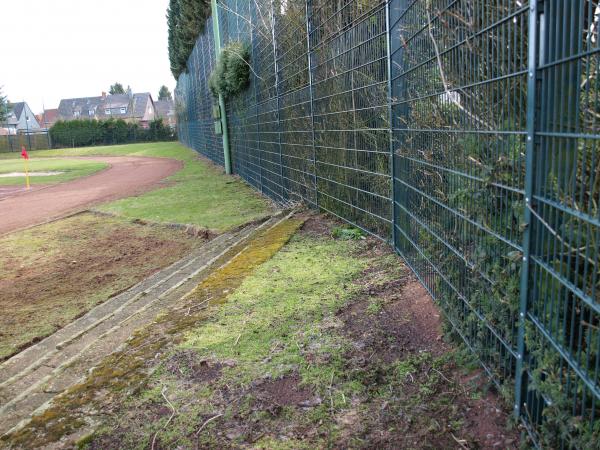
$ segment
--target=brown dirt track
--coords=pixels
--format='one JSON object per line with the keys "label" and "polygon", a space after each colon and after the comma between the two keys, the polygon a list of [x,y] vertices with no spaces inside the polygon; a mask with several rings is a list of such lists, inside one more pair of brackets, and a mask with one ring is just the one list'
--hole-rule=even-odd
{"label": "brown dirt track", "polygon": [[174,159],[142,157],[91,157],[86,159],[108,163],[109,168],[90,176],[57,185],[25,191],[21,190],[6,196],[0,196],[0,235],[26,227],[46,222],[84,209],[92,205],[134,195],[149,190],[159,182],[182,168],[183,163]]}

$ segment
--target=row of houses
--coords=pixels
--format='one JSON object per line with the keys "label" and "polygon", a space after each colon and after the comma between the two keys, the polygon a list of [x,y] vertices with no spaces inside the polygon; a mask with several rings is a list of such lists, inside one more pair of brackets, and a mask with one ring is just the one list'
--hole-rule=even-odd
{"label": "row of houses", "polygon": [[110,95],[103,92],[100,96],[65,99],[61,100],[58,109],[46,109],[40,114],[34,114],[26,102],[11,103],[6,123],[0,125],[0,135],[4,134],[33,133],[50,128],[59,120],[69,121],[86,119],[91,120],[123,119],[128,122],[138,123],[142,128],[147,128],[153,120],[160,118],[168,125],[175,129],[176,123],[176,118],[173,100],[153,100],[151,93],[133,93],[129,88],[126,94],[120,94]]}

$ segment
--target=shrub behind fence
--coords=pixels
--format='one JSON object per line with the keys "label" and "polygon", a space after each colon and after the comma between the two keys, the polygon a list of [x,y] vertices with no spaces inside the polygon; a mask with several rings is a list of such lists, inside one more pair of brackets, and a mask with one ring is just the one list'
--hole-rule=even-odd
{"label": "shrub behind fence", "polygon": [[[535,444],[547,448],[597,448],[600,437],[598,406],[600,399],[600,124],[599,2],[588,0],[535,0],[520,2],[509,0],[287,0],[220,0],[218,8],[222,45],[237,41],[250,46],[251,82],[248,90],[226,102],[234,172],[277,201],[300,200],[333,214],[394,245],[438,303],[455,331],[478,357],[486,371],[513,408]],[[223,165],[223,143],[214,130],[208,80],[216,61],[210,18],[175,89],[181,141]]]}

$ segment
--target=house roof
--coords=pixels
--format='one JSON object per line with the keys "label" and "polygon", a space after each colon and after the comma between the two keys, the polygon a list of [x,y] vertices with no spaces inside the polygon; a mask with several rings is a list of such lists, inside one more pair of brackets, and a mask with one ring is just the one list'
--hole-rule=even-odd
{"label": "house roof", "polygon": [[151,98],[150,92],[144,93],[134,93],[130,98],[128,94],[119,94],[94,97],[89,97],[61,100],[58,110],[60,117],[67,119],[74,117],[74,112],[78,111],[81,117],[86,117],[90,110],[94,110],[96,115],[101,118],[113,117],[114,116],[105,114],[105,110],[119,109],[125,107],[128,109],[126,117],[141,118],[145,115],[147,103]]}
{"label": "house roof", "polygon": [[44,125],[47,124],[54,124],[59,118],[59,110],[57,109],[46,109],[42,114],[42,119],[40,123]]}
{"label": "house roof", "polygon": [[19,102],[15,103],[9,103],[10,109],[8,114],[7,125],[17,125],[25,107],[25,102]]}
{"label": "house roof", "polygon": [[130,100],[128,95],[124,94],[116,94],[114,95],[110,95],[106,96],[106,98],[102,103],[102,108],[113,108],[128,107]]}
{"label": "house roof", "polygon": [[11,104],[12,108],[12,110],[17,118],[18,119],[21,115],[25,106],[25,102],[16,102],[18,103],[13,103]]}
{"label": "house roof", "polygon": [[148,102],[151,98],[151,94],[147,92],[145,93],[141,93],[133,94],[133,98],[134,106],[133,108],[135,117],[144,117],[146,111],[146,107]]}
{"label": "house roof", "polygon": [[72,118],[75,112],[80,112],[78,113],[86,112],[86,113],[90,110],[95,110],[102,102],[102,97],[98,96],[99,97],[89,97],[79,98],[65,99],[61,100],[58,110],[59,116],[66,119]]}
{"label": "house roof", "polygon": [[[35,115],[28,106],[26,102],[18,102],[10,104],[9,116],[6,122],[7,125],[13,126],[17,128],[22,127],[30,129],[36,129],[40,128],[39,123]],[[25,111],[29,111],[31,115],[27,116],[27,122],[21,122],[21,119]]]}
{"label": "house roof", "polygon": [[159,118],[166,118],[171,115],[175,114],[174,102],[171,100],[158,100],[154,102],[154,104],[156,113]]}

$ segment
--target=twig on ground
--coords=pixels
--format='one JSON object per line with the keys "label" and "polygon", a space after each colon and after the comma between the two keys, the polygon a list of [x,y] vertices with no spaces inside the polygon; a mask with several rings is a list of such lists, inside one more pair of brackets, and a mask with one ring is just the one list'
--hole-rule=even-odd
{"label": "twig on ground", "polygon": [[455,437],[453,433],[450,433],[454,440],[464,449],[468,450],[467,441],[463,439],[459,439]]}
{"label": "twig on ground", "polygon": [[215,420],[220,417],[224,415],[222,413],[212,417],[205,421],[195,434],[196,438],[200,433],[211,421]]}
{"label": "twig on ground", "polygon": [[185,305],[178,307],[173,309],[173,311],[178,311],[186,309],[189,311],[197,309],[206,305],[213,298],[211,295],[211,297],[199,303],[195,304],[186,303]]}
{"label": "twig on ground", "polygon": [[331,413],[333,413],[334,408],[334,404],[333,400],[332,391],[333,381],[335,372],[333,371],[332,370],[331,378],[328,390],[329,391],[330,403]]}
{"label": "twig on ground", "polygon": [[[164,430],[166,429],[176,414],[176,409],[166,396],[165,394],[166,390],[166,386],[163,386],[163,389],[161,390],[161,394],[169,406],[172,410],[172,413],[167,422],[164,426],[163,429]],[[152,441],[151,450],[154,450],[156,442],[156,439],[159,433],[159,431],[157,431],[154,436]]]}
{"label": "twig on ground", "polygon": [[432,367],[431,369],[438,373],[441,377],[449,383],[453,384],[453,381],[452,381],[445,376],[442,372],[437,369]]}

